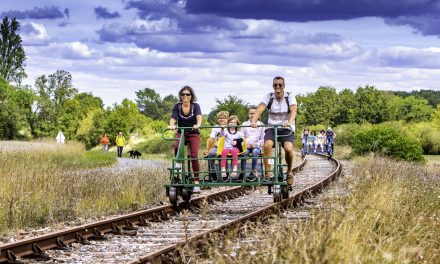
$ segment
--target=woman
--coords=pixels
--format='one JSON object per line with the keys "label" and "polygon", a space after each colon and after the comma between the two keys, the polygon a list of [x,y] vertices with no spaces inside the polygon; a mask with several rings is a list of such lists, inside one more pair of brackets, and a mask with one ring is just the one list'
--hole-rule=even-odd
{"label": "woman", "polygon": [[[198,153],[200,142],[200,133],[198,128],[202,125],[202,116],[201,109],[198,103],[194,103],[197,99],[193,89],[188,86],[184,86],[179,92],[179,96],[180,102],[174,106],[168,128],[173,130],[176,129],[176,124],[180,127],[190,127],[193,129],[185,129],[184,134],[184,139],[189,145],[192,169],[194,174],[193,184],[199,184],[199,173],[200,167],[198,159]],[[179,140],[174,141],[174,154],[177,155],[179,144]],[[193,190],[194,193],[199,193],[201,188],[197,186]],[[176,138],[180,138],[181,134],[180,130],[177,131]]]}
{"label": "woman", "polygon": [[108,134],[103,134],[101,137],[100,142],[102,145],[102,152],[107,152],[108,149],[109,139],[107,135]]}

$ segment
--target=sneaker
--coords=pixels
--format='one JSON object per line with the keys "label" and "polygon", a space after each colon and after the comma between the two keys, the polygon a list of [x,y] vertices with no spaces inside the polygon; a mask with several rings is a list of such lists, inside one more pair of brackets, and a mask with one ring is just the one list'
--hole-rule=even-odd
{"label": "sneaker", "polygon": [[175,165],[175,169],[178,170],[180,170],[182,166],[181,163],[176,163]]}
{"label": "sneaker", "polygon": [[252,172],[248,175],[247,180],[250,181],[255,181],[256,180],[256,176],[254,172]]}
{"label": "sneaker", "polygon": [[[197,194],[201,192],[201,190],[199,186],[195,186],[194,188],[193,186],[193,193]],[[199,184],[199,181],[195,181],[192,183],[196,184]]]}
{"label": "sneaker", "polygon": [[193,188],[193,193],[196,194],[200,194],[201,190],[200,187],[197,186]]}
{"label": "sneaker", "polygon": [[236,179],[238,178],[238,174],[236,170],[233,170],[231,174],[231,178]]}
{"label": "sneaker", "polygon": [[288,185],[293,185],[294,181],[294,178],[292,174],[288,175],[287,176],[287,177],[286,181]]}

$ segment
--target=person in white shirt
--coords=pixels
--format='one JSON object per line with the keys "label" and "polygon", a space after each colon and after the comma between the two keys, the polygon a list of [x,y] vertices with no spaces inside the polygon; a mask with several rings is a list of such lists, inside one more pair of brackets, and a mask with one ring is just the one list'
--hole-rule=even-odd
{"label": "person in white shirt", "polygon": [[[251,171],[249,175],[249,178],[253,179],[256,175],[256,171],[258,163],[258,155],[262,153],[262,148],[264,141],[265,129],[262,122],[257,121],[257,128],[249,127],[242,127],[242,131],[247,143],[247,148],[244,153],[244,157],[247,157],[251,152],[252,156],[252,164]],[[249,120],[242,123],[242,126],[251,126],[252,119],[257,111],[257,106],[251,106],[248,112]],[[241,166],[242,164],[242,171],[244,171],[246,167],[246,159],[242,159]]]}
{"label": "person in white shirt", "polygon": [[[220,126],[212,128],[210,136],[208,139],[207,144],[207,149],[203,151],[203,155],[207,157],[208,158],[216,158],[217,154],[217,142],[220,135],[221,130],[221,126],[226,126],[228,122],[229,114],[229,112],[225,111],[221,111],[216,114],[217,120],[217,124]],[[208,168],[211,173],[214,174],[216,170],[215,165],[216,160],[212,159],[208,159]]]}
{"label": "person in white shirt", "polygon": [[[283,77],[276,76],[273,80],[273,85],[274,92],[266,94],[258,107],[255,115],[252,120],[252,127],[256,128],[258,120],[265,109],[268,108],[269,112],[268,125],[273,125],[281,126],[284,128],[278,128],[278,135],[283,135],[282,137],[278,137],[278,141],[281,142],[285,152],[285,157],[287,165],[287,184],[292,185],[293,183],[293,173],[292,169],[293,159],[293,148],[295,125],[295,121],[297,110],[297,105],[295,97],[291,93],[284,91],[285,85],[285,81]],[[264,145],[264,150],[266,177],[271,177],[268,173],[270,169],[269,160],[268,160],[271,154],[271,151],[275,143],[275,128],[269,128],[265,130]]]}

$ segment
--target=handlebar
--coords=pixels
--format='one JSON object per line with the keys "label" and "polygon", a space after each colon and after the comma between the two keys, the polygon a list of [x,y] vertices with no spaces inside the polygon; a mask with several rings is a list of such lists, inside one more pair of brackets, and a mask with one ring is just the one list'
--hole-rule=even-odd
{"label": "handlebar", "polygon": [[[186,130],[192,130],[195,128],[191,127],[177,127],[174,129],[166,128],[162,133],[162,138],[165,140],[177,140],[180,138],[171,138],[165,137],[165,133],[168,131],[175,130],[181,130],[181,133],[185,131]],[[243,126],[244,125],[234,126],[220,126],[216,125],[218,126],[200,126],[199,129],[208,128],[228,128],[233,127],[237,128],[248,127],[253,127],[249,125]],[[290,125],[289,127],[285,127],[281,125],[260,125],[256,126],[258,127],[276,128],[274,129],[282,128],[290,128]],[[289,134],[285,135],[277,135],[280,137],[285,137],[290,136],[293,132],[293,130],[291,130]]]}

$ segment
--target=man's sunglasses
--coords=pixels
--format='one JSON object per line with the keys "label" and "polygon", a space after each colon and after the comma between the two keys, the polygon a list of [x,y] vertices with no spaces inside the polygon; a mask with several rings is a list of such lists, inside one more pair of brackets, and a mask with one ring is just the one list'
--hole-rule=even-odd
{"label": "man's sunglasses", "polygon": [[273,84],[274,89],[276,87],[283,87],[283,84],[278,84],[280,83],[277,84]]}
{"label": "man's sunglasses", "polygon": [[191,94],[189,93],[182,93],[181,96],[191,96]]}

